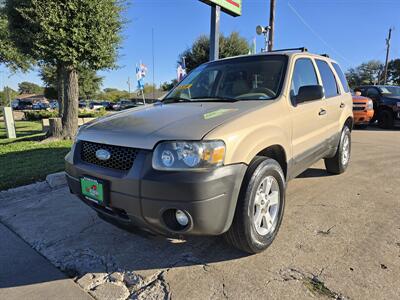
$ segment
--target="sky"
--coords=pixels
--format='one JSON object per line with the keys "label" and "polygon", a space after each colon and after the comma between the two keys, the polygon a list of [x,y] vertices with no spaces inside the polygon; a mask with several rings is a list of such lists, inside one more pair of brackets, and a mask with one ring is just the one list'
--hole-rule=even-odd
{"label": "sky", "polygon": [[[344,70],[372,59],[384,61],[386,50],[385,40],[390,27],[395,28],[392,35],[391,58],[400,58],[400,0],[277,0],[276,9],[275,42],[274,49],[306,46],[312,53],[326,53],[339,62]],[[111,88],[128,89],[127,78],[131,77],[132,86],[136,86],[135,77],[135,65],[141,61],[148,66],[146,84],[154,81],[157,85],[176,77],[176,65],[179,54],[192,45],[196,38],[202,34],[209,35],[211,7],[197,0],[132,0],[123,15],[127,22],[122,32],[123,40],[118,59],[119,69],[98,72],[104,79],[102,88]],[[269,0],[243,0],[242,16],[235,17],[222,13],[220,32],[226,35],[235,30],[250,42],[256,36],[257,50],[263,47],[263,38],[256,35],[255,30],[257,25],[268,25],[269,15]],[[0,66],[0,91],[5,84],[16,90],[19,82],[28,81],[43,85],[36,70],[25,74],[19,73],[11,74],[4,66]],[[152,32],[154,32],[154,48],[152,46]],[[152,55],[154,49],[154,67]]]}

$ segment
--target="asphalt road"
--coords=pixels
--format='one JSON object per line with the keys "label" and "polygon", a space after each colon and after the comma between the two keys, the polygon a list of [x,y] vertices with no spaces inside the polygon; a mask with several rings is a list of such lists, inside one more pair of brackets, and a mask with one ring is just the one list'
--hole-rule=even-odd
{"label": "asphalt road", "polygon": [[[148,299],[218,299],[222,298],[243,299],[305,299],[319,297],[343,299],[399,299],[400,288],[400,130],[385,131],[373,130],[353,131],[352,160],[347,172],[339,176],[328,176],[321,161],[288,185],[286,209],[282,226],[276,240],[268,250],[258,255],[248,256],[230,248],[219,238],[191,238],[186,241],[168,239],[123,231],[102,221],[68,192],[67,188],[51,189],[44,183],[7,193],[0,193],[0,221],[5,224],[54,264],[75,279],[80,286],[97,299],[121,298]],[[7,288],[19,285],[14,283]]]}

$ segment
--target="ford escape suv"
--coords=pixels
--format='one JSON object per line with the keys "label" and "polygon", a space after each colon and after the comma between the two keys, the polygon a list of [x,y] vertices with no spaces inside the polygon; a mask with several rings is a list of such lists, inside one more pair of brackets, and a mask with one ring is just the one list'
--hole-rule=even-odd
{"label": "ford escape suv", "polygon": [[349,164],[351,148],[351,133],[353,122],[352,97],[344,76],[337,63],[326,56],[313,55],[301,48],[296,51],[281,51],[224,59],[203,64],[195,69],[158,103],[135,108],[98,119],[81,127],[71,151],[65,158],[67,178],[70,190],[91,207],[105,220],[126,228],[132,226],[145,228],[153,232],[170,236],[199,235],[224,235],[233,246],[250,253],[260,252],[270,245],[278,232],[284,212],[286,183],[320,159],[324,159],[327,171],[336,174],[344,172]]}

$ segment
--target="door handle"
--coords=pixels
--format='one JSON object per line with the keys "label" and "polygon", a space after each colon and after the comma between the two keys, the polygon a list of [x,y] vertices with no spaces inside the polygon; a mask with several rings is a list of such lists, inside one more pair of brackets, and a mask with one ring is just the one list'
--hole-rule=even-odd
{"label": "door handle", "polygon": [[325,109],[321,109],[319,113],[320,116],[325,115],[326,115],[327,111]]}
{"label": "door handle", "polygon": [[340,108],[344,108],[345,107],[345,103],[342,102],[340,105]]}

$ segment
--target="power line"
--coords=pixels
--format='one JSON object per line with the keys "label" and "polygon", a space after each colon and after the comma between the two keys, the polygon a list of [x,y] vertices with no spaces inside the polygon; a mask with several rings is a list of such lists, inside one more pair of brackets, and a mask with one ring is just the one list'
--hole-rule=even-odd
{"label": "power line", "polygon": [[339,52],[334,48],[324,39],[311,27],[295,8],[288,2],[288,5],[289,7],[292,11],[299,19],[311,32],[316,37],[324,44],[340,57],[348,63],[351,64],[353,63],[345,57]]}

